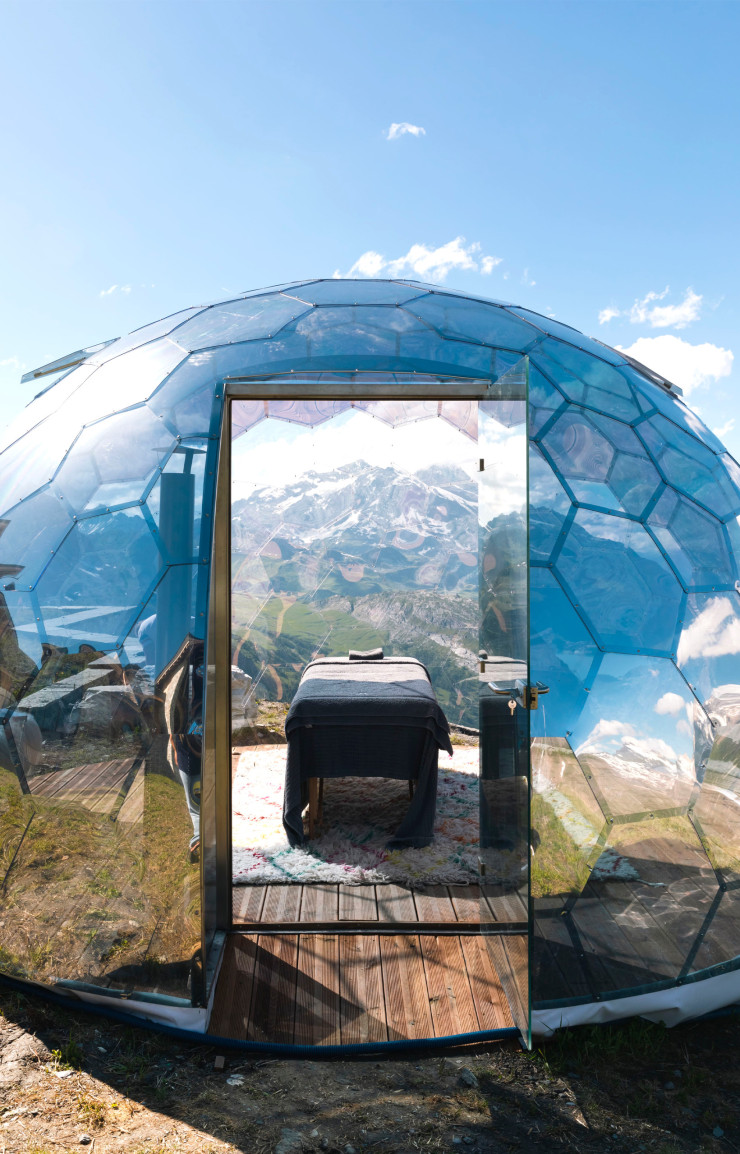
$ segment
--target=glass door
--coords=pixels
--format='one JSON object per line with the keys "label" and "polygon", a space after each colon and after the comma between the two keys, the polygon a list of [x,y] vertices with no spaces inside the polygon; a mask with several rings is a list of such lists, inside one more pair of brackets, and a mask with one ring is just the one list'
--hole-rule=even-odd
{"label": "glass door", "polygon": [[478,431],[479,469],[478,476],[479,670],[481,922],[486,946],[502,984],[516,1025],[529,1045],[529,969],[528,946],[529,870],[529,746],[530,710],[537,707],[537,690],[530,685],[528,645],[527,385],[528,365],[526,358],[496,382],[501,398],[479,404]]}

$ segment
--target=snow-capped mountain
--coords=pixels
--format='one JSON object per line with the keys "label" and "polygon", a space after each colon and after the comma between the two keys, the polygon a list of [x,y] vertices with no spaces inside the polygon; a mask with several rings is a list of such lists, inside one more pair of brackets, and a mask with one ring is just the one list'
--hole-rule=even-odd
{"label": "snow-capped mountain", "polygon": [[281,583],[276,568],[286,565],[285,579],[309,555],[334,571],[325,593],[376,593],[384,589],[433,588],[475,588],[477,559],[477,485],[465,472],[453,466],[438,465],[413,474],[391,467],[370,466],[361,461],[326,472],[310,471],[288,486],[257,489],[250,498],[235,502],[232,511],[233,553],[269,559],[273,586]]}

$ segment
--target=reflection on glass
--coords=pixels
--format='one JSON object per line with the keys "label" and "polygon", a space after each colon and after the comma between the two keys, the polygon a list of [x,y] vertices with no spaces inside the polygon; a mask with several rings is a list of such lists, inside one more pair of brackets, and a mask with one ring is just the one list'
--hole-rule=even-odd
{"label": "reflection on glass", "polygon": [[[62,500],[49,489],[7,512],[4,557],[17,556],[17,565],[3,560],[0,602],[0,705],[4,722],[0,744],[0,819],[3,883],[3,968],[34,980],[128,991],[143,990],[188,1000],[199,998],[199,877],[198,862],[202,648],[203,626],[194,604],[199,565],[192,565],[196,506],[200,507],[203,472],[189,469],[196,452],[172,451],[173,437],[149,410],[137,409],[94,426],[77,440],[61,473]],[[136,497],[134,506],[72,521],[65,508],[81,508],[107,485],[110,499]],[[154,471],[157,479],[154,519],[139,502]]]}

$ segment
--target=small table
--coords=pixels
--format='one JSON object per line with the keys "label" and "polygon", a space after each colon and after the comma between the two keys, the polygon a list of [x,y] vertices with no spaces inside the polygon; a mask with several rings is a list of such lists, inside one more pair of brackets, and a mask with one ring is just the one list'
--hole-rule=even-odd
{"label": "small table", "polygon": [[362,659],[336,657],[319,659],[307,665],[285,722],[288,745],[284,799],[283,824],[291,846],[306,844],[301,813],[308,800],[315,815],[320,788],[314,779],[351,776],[392,778],[416,783],[408,810],[388,847],[427,846],[432,839],[436,805],[438,749],[452,753],[448,723],[435,695],[426,668],[413,658]]}

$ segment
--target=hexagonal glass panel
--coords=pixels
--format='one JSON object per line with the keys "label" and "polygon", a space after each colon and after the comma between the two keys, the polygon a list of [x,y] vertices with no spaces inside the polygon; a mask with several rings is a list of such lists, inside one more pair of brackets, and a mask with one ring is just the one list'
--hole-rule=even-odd
{"label": "hexagonal glass panel", "polygon": [[88,359],[87,364],[101,365],[119,356],[123,353],[142,346],[169,334],[194,316],[203,311],[203,306],[196,306],[178,312],[135,330],[126,336],[113,341],[101,351],[92,355]]}
{"label": "hexagonal glass panel", "polygon": [[606,653],[589,689],[587,704],[573,726],[571,743],[585,772],[592,777],[595,791],[604,801],[605,812],[620,816],[656,813],[689,805],[697,779],[695,748],[695,701],[687,685],[672,662],[658,658]]}
{"label": "hexagonal glass panel", "polygon": [[11,445],[31,429],[35,428],[51,414],[58,411],[64,403],[96,370],[96,366],[82,365],[63,375],[51,388],[42,390],[22,411],[12,422],[0,442],[0,452]]}
{"label": "hexagonal glass panel", "polygon": [[181,346],[192,351],[222,344],[270,337],[280,331],[286,324],[309,311],[307,307],[295,299],[276,294],[270,296],[250,297],[212,306],[192,319],[179,326],[172,336]]}
{"label": "hexagonal glass panel", "polygon": [[670,655],[675,652],[674,639],[683,594],[677,579],[644,527],[636,523],[602,513],[580,509],[569,528],[562,550],[555,563],[557,572],[573,602],[580,606],[597,641],[604,647]]}
{"label": "hexagonal glass panel", "polygon": [[531,720],[534,732],[542,735],[563,737],[571,733],[584,706],[599,655],[596,644],[549,568],[532,567],[530,575],[530,655],[532,680],[547,685],[549,692]]}
{"label": "hexagonal glass panel", "polygon": [[542,447],[551,457],[555,465],[564,476],[596,481],[605,481],[608,475],[615,456],[615,449],[608,439],[602,435],[581,411],[570,409],[565,413],[559,416],[542,439]]}
{"label": "hexagonal glass panel", "polygon": [[677,654],[678,664],[687,680],[709,712],[722,726],[740,721],[740,690],[738,672],[738,655],[740,651],[740,601],[736,590],[719,593],[697,593],[688,596]]}
{"label": "hexagonal glass panel", "polygon": [[142,499],[149,481],[175,445],[175,437],[163,422],[145,405],[118,414],[85,428],[75,442],[54,478],[53,491],[62,497],[67,507],[78,516]]}
{"label": "hexagonal glass panel", "polygon": [[737,577],[736,563],[730,553],[723,526],[717,519],[671,489],[666,488],[648,518],[648,523],[671,561],[685,587],[690,589],[699,587],[733,585]]}
{"label": "hexagonal glass panel", "polygon": [[704,423],[676,394],[668,392],[662,387],[647,379],[631,367],[627,366],[621,370],[623,374],[635,387],[640,398],[644,398],[646,412],[657,409],[662,415],[689,434],[697,438],[713,451],[719,453],[723,451],[724,447],[716,436]]}
{"label": "hexagonal glass panel", "polygon": [[[688,972],[693,974],[711,967],[725,965],[737,950],[737,943],[740,938],[740,892],[736,889],[719,895],[719,903],[710,920],[704,925],[694,944],[693,955]],[[713,892],[707,887],[709,893]]]}
{"label": "hexagonal glass panel", "polygon": [[393,305],[405,303],[423,295],[425,290],[397,283],[370,279],[356,280],[332,280],[321,281],[292,289],[290,295],[309,304],[326,305],[380,304]]}
{"label": "hexagonal glass panel", "polygon": [[539,335],[532,326],[518,319],[496,305],[475,302],[437,293],[419,299],[406,306],[407,311],[434,328],[444,336],[464,339],[523,352],[529,348]]}
{"label": "hexagonal glass panel", "polygon": [[88,644],[99,650],[114,648],[138,612],[162,567],[162,559],[149,526],[139,506],[78,521],[44,572],[36,587],[44,628],[50,641],[61,646]]}
{"label": "hexagonal glass panel", "polygon": [[660,414],[639,423],[638,430],[669,483],[719,517],[725,518],[740,511],[740,497],[717,456],[693,436],[681,430]]}
{"label": "hexagonal glass panel", "polygon": [[619,352],[569,326],[554,319],[525,308],[507,305],[506,310],[537,326],[541,331],[565,342],[612,364],[624,364],[624,359]]}
{"label": "hexagonal glass panel", "polygon": [[548,561],[564,528],[566,516],[572,508],[570,499],[548,464],[535,444],[531,442],[529,460],[529,503],[530,535],[529,548],[531,561]]}
{"label": "hexagonal glass panel", "polygon": [[4,529],[0,529],[0,575],[5,566],[20,567],[20,573],[9,576],[18,590],[33,588],[41,573],[72,526],[73,522],[61,499],[48,488],[11,509],[6,515]]}
{"label": "hexagonal glass panel", "polygon": [[546,338],[531,353],[535,365],[546,373],[558,386],[570,401],[592,408],[609,416],[631,421],[642,415],[628,383],[617,369],[578,350],[569,347],[551,338]]}
{"label": "hexagonal glass panel", "polygon": [[536,899],[580,893],[589,881],[591,873],[589,865],[594,858],[599,836],[605,836],[607,823],[575,755],[564,737],[534,737],[532,744],[532,804],[531,813],[534,851],[531,874],[532,896]]}
{"label": "hexagonal glass panel", "polygon": [[206,518],[205,539],[201,550],[202,511],[205,473],[209,443],[204,439],[191,438],[184,441],[179,441],[147,495],[146,504],[158,531],[158,544],[168,564],[192,563],[210,552],[212,531],[210,509]]}
{"label": "hexagonal glass panel", "polygon": [[605,850],[593,867],[591,880],[573,907],[572,917],[585,951],[585,960],[596,992],[636,990],[662,980],[678,977],[686,963],[717,889],[716,879],[693,828],[685,815],[613,825]]}

